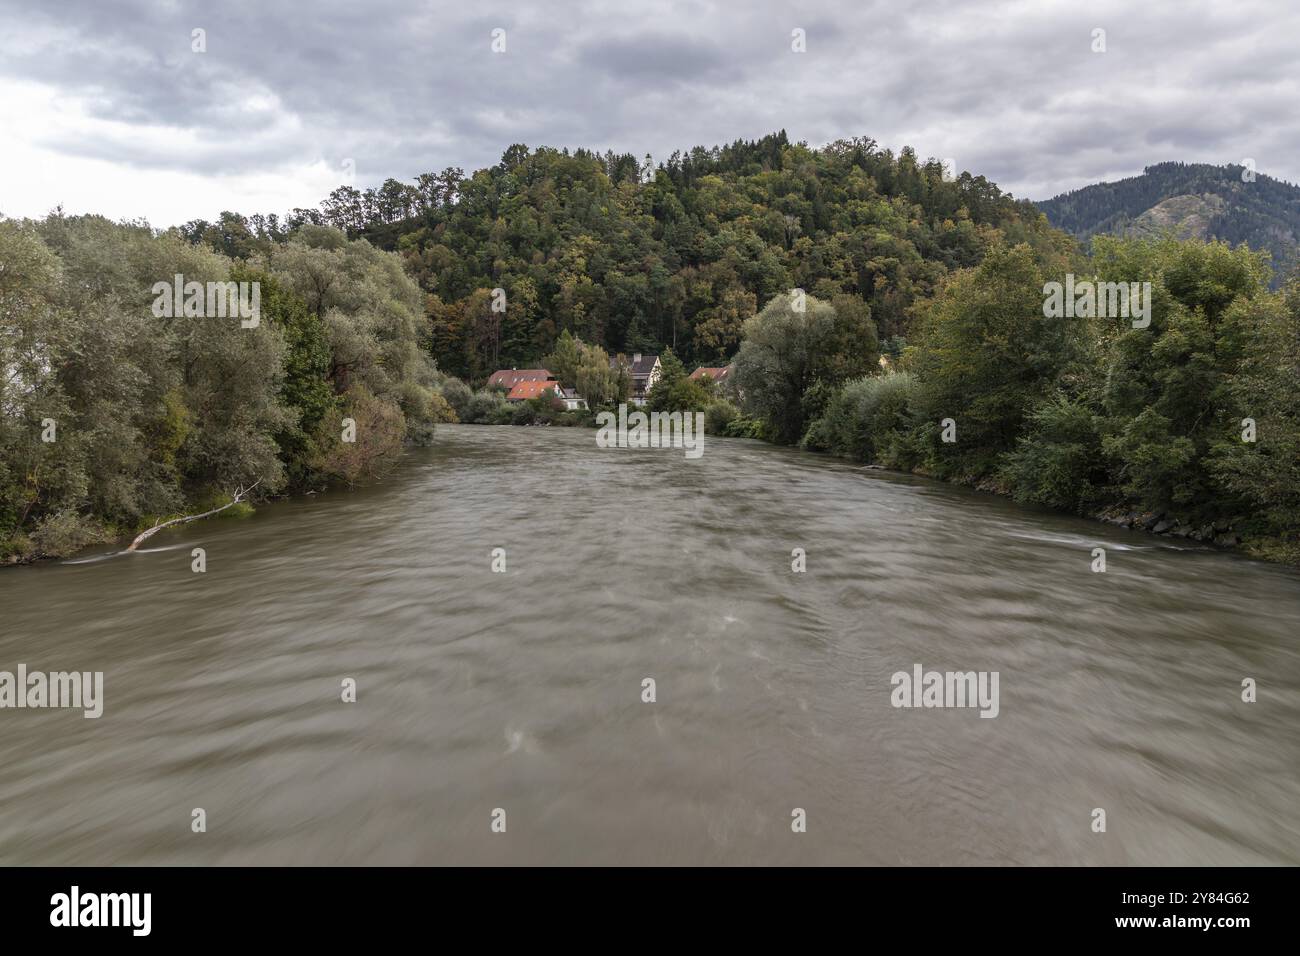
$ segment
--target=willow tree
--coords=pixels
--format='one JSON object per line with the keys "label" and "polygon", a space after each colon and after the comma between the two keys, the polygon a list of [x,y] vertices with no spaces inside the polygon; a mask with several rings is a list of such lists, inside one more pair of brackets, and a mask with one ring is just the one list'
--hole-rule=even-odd
{"label": "willow tree", "polygon": [[864,372],[875,364],[877,357],[876,335],[864,303],[838,312],[832,304],[797,290],[771,298],[762,311],[745,322],[742,342],[735,361],[736,385],[745,411],[770,423],[777,441],[793,444],[801,438],[807,423],[821,408],[811,406],[815,395]]}

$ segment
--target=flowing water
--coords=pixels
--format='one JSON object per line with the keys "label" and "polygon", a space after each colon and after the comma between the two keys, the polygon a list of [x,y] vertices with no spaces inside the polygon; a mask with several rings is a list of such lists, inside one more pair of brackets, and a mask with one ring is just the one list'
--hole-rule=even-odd
{"label": "flowing water", "polygon": [[[697,462],[674,450],[598,450],[588,429],[446,426],[382,485],[263,505],[252,518],[205,521],[154,537],[147,553],[0,571],[0,669],[104,671],[104,716],[91,720],[72,710],[0,709],[0,863],[153,864],[717,863],[1020,864],[1300,864],[1300,577],[1293,571],[1090,522],[1025,509],[992,496],[749,441],[711,439]],[[1000,712],[891,707],[891,674],[924,669],[999,672]],[[191,548],[206,549],[206,573],[191,571]],[[1258,681],[1258,702],[1242,702],[1242,679]],[[807,572],[791,572],[793,548],[806,549]],[[492,572],[492,549],[506,548],[506,573]],[[356,679],[357,702],[342,702],[343,679]],[[1096,546],[1107,548],[1105,573],[1091,571]],[[806,833],[791,832],[794,808],[806,811]],[[206,811],[206,832],[192,833],[193,809]],[[642,679],[654,678],[655,702],[642,702]],[[1106,810],[1106,832],[1093,832],[1094,808]],[[495,810],[505,810],[506,832],[491,829]]]}

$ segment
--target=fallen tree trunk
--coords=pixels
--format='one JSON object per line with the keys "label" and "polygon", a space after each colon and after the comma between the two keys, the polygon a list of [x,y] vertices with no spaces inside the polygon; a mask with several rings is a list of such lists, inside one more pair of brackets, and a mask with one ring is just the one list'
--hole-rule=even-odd
{"label": "fallen tree trunk", "polygon": [[236,491],[231,501],[224,505],[200,514],[183,516],[161,523],[139,534],[125,550],[128,552],[136,550],[139,545],[152,536],[165,528],[212,516],[242,501],[260,483],[260,479],[247,489],[241,488]]}

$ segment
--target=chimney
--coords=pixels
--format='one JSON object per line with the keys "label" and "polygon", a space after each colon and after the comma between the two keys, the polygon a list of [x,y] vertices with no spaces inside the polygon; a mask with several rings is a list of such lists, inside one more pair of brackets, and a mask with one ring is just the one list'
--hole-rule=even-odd
{"label": "chimney", "polygon": [[634,354],[633,361],[634,365],[640,364],[642,357],[642,353],[638,352]]}

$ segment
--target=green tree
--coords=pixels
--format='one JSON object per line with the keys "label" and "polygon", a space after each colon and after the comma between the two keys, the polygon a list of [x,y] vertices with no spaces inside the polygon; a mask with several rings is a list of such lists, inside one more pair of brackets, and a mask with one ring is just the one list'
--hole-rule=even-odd
{"label": "green tree", "polygon": [[1114,321],[1108,347],[1109,359],[1104,396],[1103,447],[1115,470],[1117,484],[1130,501],[1148,509],[1174,511],[1193,518],[1205,514],[1216,493],[1205,459],[1213,445],[1240,425],[1232,381],[1261,320],[1253,301],[1266,295],[1269,272],[1267,261],[1244,247],[1234,250],[1221,243],[1127,240],[1098,237],[1094,242],[1094,263],[1100,276],[1107,281],[1150,282],[1153,288],[1150,327],[1133,329],[1128,321]]}
{"label": "green tree", "polygon": [[837,385],[844,370],[863,367],[874,359],[874,344],[866,339],[855,342],[846,332],[833,306],[810,295],[802,297],[786,293],[772,298],[760,313],[745,322],[743,341],[735,362],[736,385],[745,411],[770,423],[777,442],[796,443],[802,436],[810,408],[805,399],[815,383],[822,382],[827,387]]}
{"label": "green tree", "polygon": [[1007,455],[1004,474],[1017,500],[1083,513],[1103,503],[1108,489],[1108,477],[1096,412],[1086,403],[1059,392],[1035,408],[1029,417],[1026,434],[1022,436],[1016,449]]}
{"label": "green tree", "polygon": [[612,368],[608,354],[598,346],[581,343],[580,348],[580,358],[575,374],[575,388],[591,408],[614,405],[627,400],[630,389],[630,378],[622,367]]}
{"label": "green tree", "polygon": [[703,411],[712,400],[711,390],[700,382],[689,378],[682,363],[669,348],[661,355],[661,376],[647,396],[647,407],[652,411],[677,411],[690,412]]}
{"label": "green tree", "polygon": [[1233,319],[1251,332],[1245,343],[1238,371],[1227,387],[1232,410],[1226,421],[1217,422],[1217,435],[1212,439],[1207,464],[1219,501],[1226,502],[1225,515],[1233,517],[1233,503],[1239,503],[1234,514],[1247,516],[1248,529],[1255,534],[1280,537],[1290,547],[1292,559],[1300,558],[1300,279],[1292,279],[1282,296],[1259,297],[1240,306]]}
{"label": "green tree", "polygon": [[544,365],[565,387],[577,387],[578,369],[582,361],[581,342],[565,328],[556,341],[554,350],[543,359]]}
{"label": "green tree", "polygon": [[310,483],[309,461],[314,453],[311,438],[323,418],[337,407],[337,400],[328,380],[331,355],[329,343],[322,320],[309,309],[305,300],[269,273],[242,267],[232,270],[231,278],[237,281],[254,281],[260,284],[261,320],[278,330],[284,343],[283,373],[279,396],[288,416],[285,427],[275,434],[275,438],[291,486],[297,488]]}
{"label": "green tree", "polygon": [[[1028,245],[1010,248],[994,248],[978,267],[954,274],[934,299],[923,304],[918,311],[918,324],[903,363],[924,383],[923,415],[928,424],[931,451],[930,466],[939,477],[982,478],[996,472],[1000,457],[1014,449],[1029,413],[1053,391],[1062,377],[1076,373],[1086,354],[1085,337],[1089,332],[1083,321],[1044,317],[1044,275]],[[950,419],[955,427],[955,443],[943,442],[942,420]]]}

